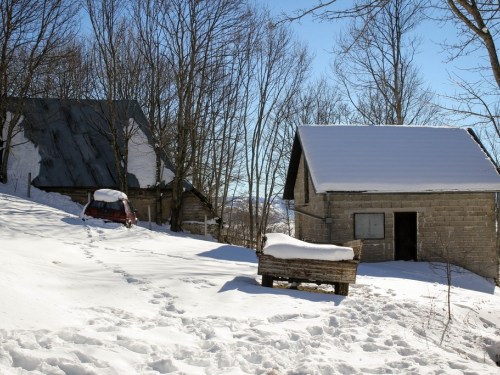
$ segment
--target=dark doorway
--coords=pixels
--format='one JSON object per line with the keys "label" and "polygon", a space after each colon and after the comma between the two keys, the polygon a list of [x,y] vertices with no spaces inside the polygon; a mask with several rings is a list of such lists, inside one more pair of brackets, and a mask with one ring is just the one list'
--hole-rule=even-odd
{"label": "dark doorway", "polygon": [[399,212],[394,214],[395,260],[417,260],[417,212]]}

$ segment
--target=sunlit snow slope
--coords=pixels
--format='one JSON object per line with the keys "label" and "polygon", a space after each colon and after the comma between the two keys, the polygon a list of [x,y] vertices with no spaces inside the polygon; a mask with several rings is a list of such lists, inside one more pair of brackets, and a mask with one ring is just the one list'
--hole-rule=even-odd
{"label": "sunlit snow slope", "polygon": [[500,291],[488,281],[469,273],[455,275],[451,298],[453,319],[447,326],[445,306],[446,287],[444,278],[433,273],[427,263],[395,262],[360,265],[357,285],[351,285],[349,297],[284,289],[262,287],[257,272],[257,258],[252,250],[174,235],[157,226],[157,233],[138,226],[129,230],[119,224],[105,224],[100,220],[80,221],[77,216],[81,208],[64,197],[34,190],[34,199],[22,198],[21,187],[0,185],[0,374],[365,374],[369,373],[434,374],[500,374],[500,368],[494,364],[500,351]]}

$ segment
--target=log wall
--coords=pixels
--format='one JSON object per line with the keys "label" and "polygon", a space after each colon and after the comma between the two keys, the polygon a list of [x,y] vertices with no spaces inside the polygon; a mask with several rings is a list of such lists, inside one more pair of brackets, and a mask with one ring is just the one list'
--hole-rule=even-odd
{"label": "log wall", "polygon": [[[148,205],[151,205],[151,210],[152,222],[156,221],[156,214],[155,203],[156,205],[155,191],[146,189],[129,189],[128,197],[134,208],[139,210],[137,216],[140,221],[148,221]],[[208,207],[190,191],[183,192],[183,209],[181,216],[181,221],[203,221],[206,213],[210,219],[214,214],[207,208]],[[56,192],[68,196],[74,201],[83,205],[87,204],[88,194],[89,191],[93,195],[94,189],[69,188],[40,188],[49,192]],[[162,222],[166,222],[170,219],[172,194],[171,190],[164,190],[162,198]]]}

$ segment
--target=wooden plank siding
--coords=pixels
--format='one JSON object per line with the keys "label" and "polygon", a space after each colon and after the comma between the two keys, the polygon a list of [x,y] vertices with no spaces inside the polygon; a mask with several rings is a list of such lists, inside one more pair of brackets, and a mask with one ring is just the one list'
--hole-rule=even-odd
{"label": "wooden plank siding", "polygon": [[268,255],[263,254],[259,256],[258,275],[269,275],[275,278],[294,279],[312,282],[329,283],[339,282],[344,283],[355,283],[356,279],[357,269],[359,261],[331,261],[303,259],[284,259],[278,258]]}

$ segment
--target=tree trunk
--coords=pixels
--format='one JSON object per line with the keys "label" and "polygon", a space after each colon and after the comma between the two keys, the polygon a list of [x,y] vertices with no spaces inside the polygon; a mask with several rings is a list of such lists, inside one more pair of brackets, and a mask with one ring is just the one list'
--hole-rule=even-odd
{"label": "tree trunk", "polygon": [[175,232],[182,232],[181,221],[182,200],[183,192],[183,179],[181,179],[176,175],[173,182],[172,201],[171,214],[171,218],[170,222],[171,230]]}
{"label": "tree trunk", "polygon": [[161,150],[156,147],[155,146],[156,162],[156,169],[155,200],[155,217],[157,226],[162,224],[162,204],[161,181],[162,163],[161,156]]}

